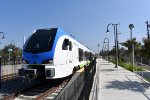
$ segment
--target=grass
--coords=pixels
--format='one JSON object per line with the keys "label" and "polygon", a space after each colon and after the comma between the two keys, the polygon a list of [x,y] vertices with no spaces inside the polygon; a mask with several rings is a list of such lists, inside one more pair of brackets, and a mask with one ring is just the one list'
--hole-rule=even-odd
{"label": "grass", "polygon": [[149,82],[150,82],[150,78],[144,78]]}
{"label": "grass", "polygon": [[[121,66],[128,70],[132,71],[133,73],[133,67],[131,63],[124,63],[124,66]],[[134,71],[142,71],[144,69],[139,66],[134,65]]]}
{"label": "grass", "polygon": [[[133,72],[133,68],[131,63],[125,63],[120,61],[119,63],[118,61],[118,65],[128,70]],[[141,71],[144,70],[140,67],[142,66],[138,66],[134,65],[134,72],[135,70],[137,71]],[[110,61],[113,63],[115,63],[115,61]]]}

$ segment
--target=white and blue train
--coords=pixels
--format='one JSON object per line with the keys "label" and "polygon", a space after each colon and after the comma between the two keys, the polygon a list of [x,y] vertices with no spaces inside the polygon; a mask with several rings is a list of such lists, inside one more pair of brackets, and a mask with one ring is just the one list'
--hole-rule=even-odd
{"label": "white and blue train", "polygon": [[23,59],[22,69],[20,69],[20,74],[21,72],[25,73],[22,75],[40,78],[50,79],[54,79],[66,77],[70,75],[76,71],[76,70],[85,66],[90,63],[90,62],[93,58],[94,54],[91,50],[82,44],[77,41],[74,37],[70,35],[60,28],[52,28],[48,29],[39,29],[34,32],[26,41],[23,47],[23,56],[22,61]]}

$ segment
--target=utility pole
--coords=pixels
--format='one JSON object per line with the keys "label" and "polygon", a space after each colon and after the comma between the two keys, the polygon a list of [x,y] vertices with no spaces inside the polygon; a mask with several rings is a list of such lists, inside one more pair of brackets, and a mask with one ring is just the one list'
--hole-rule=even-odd
{"label": "utility pole", "polygon": [[147,27],[147,35],[148,37],[147,38],[149,42],[149,37],[150,39],[149,34],[149,26],[148,21],[146,21]]}
{"label": "utility pole", "polygon": [[[150,38],[149,33],[149,29],[150,25],[149,25],[148,21],[146,21],[147,27],[147,37],[148,35],[147,39],[149,43],[150,39],[149,41]],[[148,45],[148,50],[150,50],[150,47]],[[149,65],[150,63],[150,58],[149,60]]]}

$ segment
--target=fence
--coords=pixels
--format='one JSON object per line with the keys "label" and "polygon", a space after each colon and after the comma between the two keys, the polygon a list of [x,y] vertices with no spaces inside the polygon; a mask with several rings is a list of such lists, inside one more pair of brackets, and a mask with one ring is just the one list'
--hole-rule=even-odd
{"label": "fence", "polygon": [[84,68],[84,71],[80,72],[76,72],[72,79],[69,82],[66,86],[55,99],[56,100],[88,100],[89,98],[89,97],[91,90],[94,78],[94,77],[96,70],[96,60],[93,60],[90,64],[90,65]]}
{"label": "fence", "polygon": [[[132,71],[132,70],[136,73],[134,74],[138,74],[137,75],[141,80],[142,78],[143,83],[145,80],[145,79],[149,81],[150,83],[150,59],[142,57],[135,57],[134,61],[134,65],[136,66],[132,67],[132,64],[132,63],[130,59],[132,58],[128,57],[124,57],[124,62],[127,63],[131,63],[131,65],[128,66],[128,70]],[[119,64],[121,65],[125,67],[125,65],[123,64]],[[113,61],[112,58],[111,61]]]}
{"label": "fence", "polygon": [[[150,66],[150,59],[143,57],[135,57],[134,59],[136,64],[136,62],[143,64],[148,65],[146,66]],[[126,63],[132,62],[131,61],[131,57],[123,57],[123,61]],[[110,60],[116,59],[115,58],[115,56],[109,56]],[[104,57],[103,57],[104,59],[106,58]],[[120,61],[120,58],[119,59]]]}
{"label": "fence", "polygon": [[150,65],[150,59],[142,57],[137,57],[136,56],[135,61],[146,65]]}
{"label": "fence", "polygon": [[14,78],[18,76],[18,69],[22,68],[21,67],[21,62],[22,62],[21,58],[17,58],[8,60],[3,58],[0,58],[0,80],[8,80]]}

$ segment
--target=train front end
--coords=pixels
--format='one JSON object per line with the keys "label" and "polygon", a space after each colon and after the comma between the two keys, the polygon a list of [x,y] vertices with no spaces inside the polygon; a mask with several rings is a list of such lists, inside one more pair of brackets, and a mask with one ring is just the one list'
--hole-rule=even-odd
{"label": "train front end", "polygon": [[24,76],[30,78],[37,78],[44,79],[48,77],[49,78],[51,78],[55,76],[55,70],[52,68],[47,69],[46,66],[54,66],[53,58],[54,56],[55,46],[57,41],[55,41],[57,30],[57,28],[52,28],[54,29],[41,29],[37,30],[27,39],[25,44],[23,48],[23,55],[22,60],[23,64],[22,65],[22,69],[19,70],[19,74],[20,76]]}

